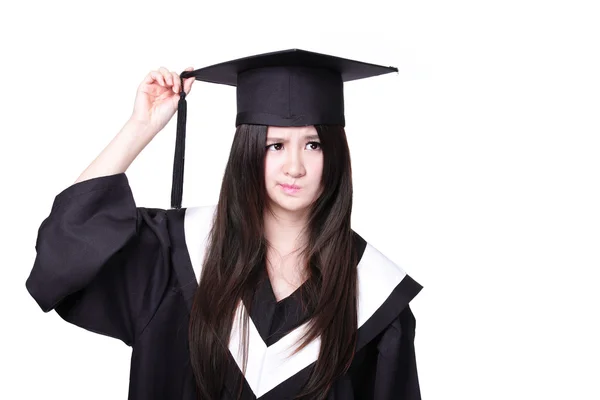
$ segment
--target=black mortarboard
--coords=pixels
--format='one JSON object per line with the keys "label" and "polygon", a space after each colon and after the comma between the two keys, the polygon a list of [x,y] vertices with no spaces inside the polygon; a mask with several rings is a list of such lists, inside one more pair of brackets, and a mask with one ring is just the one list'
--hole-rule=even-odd
{"label": "black mortarboard", "polygon": [[292,49],[251,56],[217,64],[192,71],[185,71],[180,74],[181,84],[180,98],[178,106],[177,131],[171,200],[171,208],[181,209],[185,145],[185,131],[187,107],[183,87],[183,79],[193,77],[197,80],[214,83],[236,86],[237,106],[236,127],[242,124],[255,124],[275,126],[304,126],[320,124],[337,125],[345,126],[344,109],[343,82],[366,78],[398,71],[396,67],[387,67],[296,49]]}

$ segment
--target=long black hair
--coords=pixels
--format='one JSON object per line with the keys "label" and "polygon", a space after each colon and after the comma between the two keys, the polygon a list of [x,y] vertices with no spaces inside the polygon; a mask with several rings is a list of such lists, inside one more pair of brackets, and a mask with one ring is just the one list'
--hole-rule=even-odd
{"label": "long black hair", "polygon": [[[236,130],[222,183],[215,217],[209,236],[199,286],[194,297],[189,326],[190,357],[200,400],[219,400],[228,365],[228,344],[234,318],[240,299],[251,300],[259,273],[257,269],[264,265],[268,244],[264,236],[263,215],[268,202],[264,174],[264,163],[266,152],[267,125],[240,125]],[[303,287],[306,294],[303,299],[313,311],[307,332],[295,350],[298,351],[320,335],[321,343],[318,359],[306,384],[297,398],[325,399],[333,381],[348,370],[354,355],[357,325],[356,284],[357,277],[356,266],[358,261],[352,247],[351,215],[353,194],[350,156],[345,131],[342,126],[315,125],[321,144],[324,159],[320,195],[311,205],[306,228],[307,245],[300,251],[300,259],[304,261],[309,276]],[[243,369],[245,374],[247,356],[248,312],[244,312],[242,327]]]}

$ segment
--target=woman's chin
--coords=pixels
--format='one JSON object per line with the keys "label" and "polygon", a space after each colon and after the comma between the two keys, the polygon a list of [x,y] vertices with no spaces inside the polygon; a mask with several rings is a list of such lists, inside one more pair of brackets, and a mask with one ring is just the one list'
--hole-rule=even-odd
{"label": "woman's chin", "polygon": [[271,204],[274,208],[283,212],[290,213],[294,213],[305,212],[309,205],[304,199],[288,197],[284,199],[279,199]]}

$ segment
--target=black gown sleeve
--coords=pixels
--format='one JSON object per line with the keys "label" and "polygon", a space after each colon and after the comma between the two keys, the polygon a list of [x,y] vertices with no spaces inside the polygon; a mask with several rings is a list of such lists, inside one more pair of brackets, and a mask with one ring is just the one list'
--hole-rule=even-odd
{"label": "black gown sleeve", "polygon": [[169,273],[169,240],[165,210],[140,208],[136,206],[126,175],[122,173],[90,179],[73,184],[56,196],[49,215],[39,227],[35,248],[37,252],[33,267],[26,282],[26,288],[44,312],[55,310],[64,320],[90,331],[116,338],[131,346],[147,325],[168,289]]}
{"label": "black gown sleeve", "polygon": [[383,334],[378,345],[378,353],[374,389],[374,400],[421,400],[416,361],[414,343],[416,320],[408,305],[387,329]]}

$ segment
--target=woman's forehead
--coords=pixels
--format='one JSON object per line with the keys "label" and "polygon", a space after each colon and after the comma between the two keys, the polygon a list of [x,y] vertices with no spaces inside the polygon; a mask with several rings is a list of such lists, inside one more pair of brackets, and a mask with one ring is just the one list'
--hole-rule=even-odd
{"label": "woman's forehead", "polygon": [[298,135],[298,136],[311,135],[316,135],[317,131],[313,125],[308,126],[292,127],[268,126],[267,137],[290,137]]}

